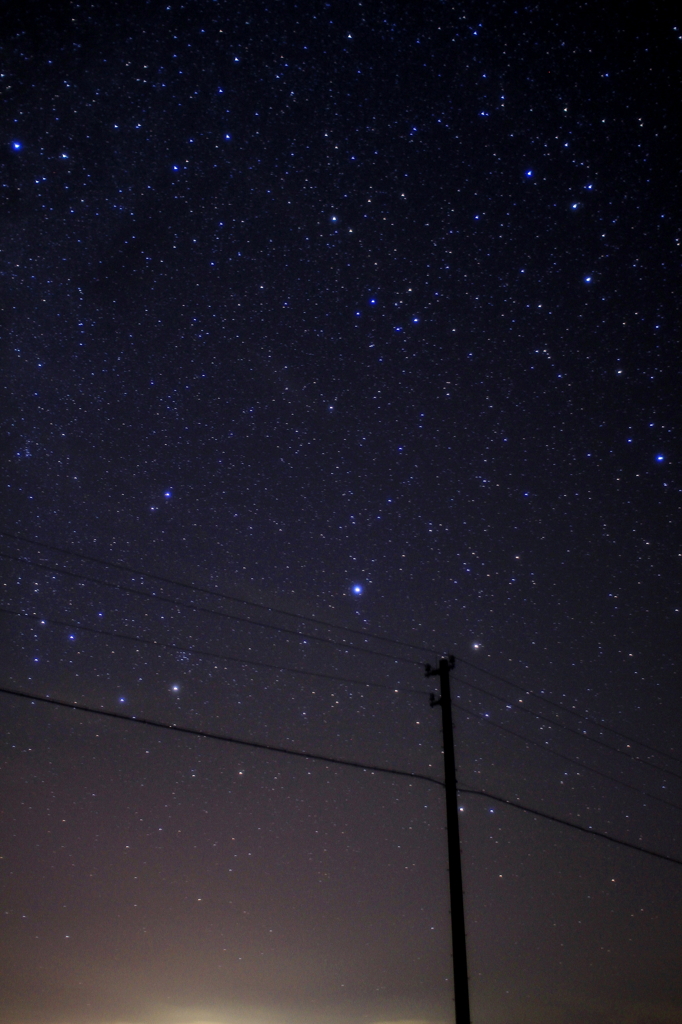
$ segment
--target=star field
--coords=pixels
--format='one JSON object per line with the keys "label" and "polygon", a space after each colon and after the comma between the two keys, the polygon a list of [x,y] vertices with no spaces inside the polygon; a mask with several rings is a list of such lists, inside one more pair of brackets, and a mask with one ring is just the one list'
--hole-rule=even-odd
{"label": "star field", "polygon": [[[671,88],[680,32],[659,8],[532,4],[151,2],[11,5],[0,40],[2,261],[5,467],[2,533],[4,686],[238,738],[442,777],[439,717],[429,706],[423,663],[451,651],[460,659],[453,681],[459,782],[679,859],[682,768],[679,744],[678,313],[674,301],[679,242]],[[6,950],[0,1024],[149,1024],[449,1021],[453,1016],[443,796],[435,785],[164,732],[0,694],[5,772],[2,909]],[[470,794],[459,797],[473,1020],[478,1024],[681,1021],[681,868]]]}

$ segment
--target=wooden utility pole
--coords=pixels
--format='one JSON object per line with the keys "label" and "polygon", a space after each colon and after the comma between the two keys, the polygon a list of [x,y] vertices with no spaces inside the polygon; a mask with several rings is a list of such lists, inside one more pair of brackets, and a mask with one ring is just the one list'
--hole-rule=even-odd
{"label": "wooden utility pole", "polygon": [[450,682],[450,672],[455,668],[455,657],[441,658],[438,667],[425,666],[427,677],[438,676],[440,680],[440,698],[431,693],[430,702],[432,707],[441,706],[442,718],[448,849],[454,990],[456,1024],[470,1024],[470,1013],[461,860],[458,815],[458,802]]}

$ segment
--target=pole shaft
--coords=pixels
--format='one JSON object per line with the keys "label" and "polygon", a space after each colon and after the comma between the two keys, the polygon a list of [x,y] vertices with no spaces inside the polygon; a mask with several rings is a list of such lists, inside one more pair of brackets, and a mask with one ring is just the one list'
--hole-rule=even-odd
{"label": "pole shaft", "polygon": [[441,658],[437,672],[440,679],[440,701],[442,717],[448,848],[454,984],[456,1024],[470,1024],[470,1012],[463,891],[458,813],[458,801],[450,681],[451,664],[447,658]]}

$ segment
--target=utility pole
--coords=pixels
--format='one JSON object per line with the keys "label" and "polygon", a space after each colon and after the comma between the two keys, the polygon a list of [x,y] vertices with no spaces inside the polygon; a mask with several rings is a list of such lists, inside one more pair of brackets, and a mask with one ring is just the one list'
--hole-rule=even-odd
{"label": "utility pole", "polygon": [[438,676],[440,680],[440,696],[437,700],[434,694],[430,694],[430,706],[441,706],[442,720],[448,849],[455,1012],[457,1024],[470,1024],[470,1014],[465,925],[458,816],[458,802],[450,682],[450,672],[455,668],[455,657],[441,657],[438,667],[425,666],[427,677]]}

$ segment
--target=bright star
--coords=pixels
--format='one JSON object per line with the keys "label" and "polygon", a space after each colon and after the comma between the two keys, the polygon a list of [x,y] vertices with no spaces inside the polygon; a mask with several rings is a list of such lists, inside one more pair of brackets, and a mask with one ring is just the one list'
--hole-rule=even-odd
{"label": "bright star", "polygon": [[12,144],[12,148],[15,150],[20,150],[22,147],[22,143],[18,141],[14,141]]}
{"label": "bright star", "polygon": [[352,586],[352,593],[356,595],[361,595],[363,592],[363,586],[359,584],[356,584]]}
{"label": "bright star", "polygon": [[655,457],[657,462],[663,462],[665,461],[665,457],[663,454],[659,454]]}

